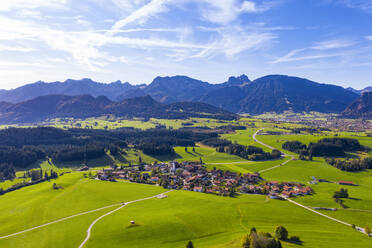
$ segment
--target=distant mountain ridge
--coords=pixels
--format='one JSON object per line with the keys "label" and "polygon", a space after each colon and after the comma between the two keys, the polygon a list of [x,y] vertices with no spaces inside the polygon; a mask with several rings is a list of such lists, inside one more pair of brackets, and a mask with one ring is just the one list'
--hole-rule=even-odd
{"label": "distant mountain ridge", "polygon": [[342,114],[346,117],[357,118],[364,118],[371,119],[372,117],[372,92],[367,91],[362,94],[358,99],[347,107]]}
{"label": "distant mountain ridge", "polygon": [[315,111],[328,113],[331,112],[341,112],[353,101],[359,96],[339,86],[325,84],[321,84],[305,79],[281,75],[269,75],[255,80],[248,84],[241,86],[233,86],[220,89],[210,92],[199,100],[217,106],[222,106],[226,109],[233,112],[242,113],[259,114],[267,112],[282,112],[286,110],[291,110],[295,112],[304,112]]}
{"label": "distant mountain ridge", "polygon": [[203,117],[230,120],[236,119],[237,115],[214,106],[204,103],[191,103],[185,102],[169,104],[163,104],[156,101],[149,96],[126,99],[122,101],[112,101],[104,96],[94,97],[90,95],[69,96],[63,95],[48,95],[38,97],[34,99],[19,103],[13,104],[12,103],[0,102],[0,124],[30,123],[34,123],[57,117],[71,117],[78,118],[97,117],[103,115],[111,114],[120,117],[134,118],[132,117],[153,118],[182,119],[192,117]]}
{"label": "distant mountain ridge", "polygon": [[348,90],[360,95],[366,92],[372,92],[372,86],[366,86],[368,87],[363,88],[365,89],[357,90],[351,87],[345,88]]}
{"label": "distant mountain ridge", "polygon": [[128,98],[150,96],[157,101],[166,104],[178,102],[203,102],[237,113],[261,114],[267,112],[282,112],[288,110],[296,112],[311,111],[340,113],[360,95],[339,86],[317,83],[306,79],[281,75],[269,75],[252,81],[244,74],[237,77],[230,77],[225,83],[213,84],[185,76],[157,77],[148,85],[133,85],[119,81],[109,84],[97,83],[90,79],[74,80],[67,80],[63,83],[59,82],[49,83],[39,82],[23,86],[13,90],[0,91],[0,101],[15,103],[50,94],[57,95],[68,95],[72,96],[88,94],[94,97],[103,95],[112,101],[121,101]]}
{"label": "distant mountain ridge", "polygon": [[53,95],[68,95],[73,96],[86,94],[91,95],[95,97],[103,95],[112,100],[114,100],[123,92],[131,89],[141,87],[139,86],[133,86],[127,82],[123,83],[119,80],[108,84],[96,82],[87,78],[79,80],[68,79],[63,82],[54,82],[48,83],[41,81],[34,83],[25,85],[12,90],[0,90],[0,101],[15,103],[21,102],[33,99],[40,96]]}

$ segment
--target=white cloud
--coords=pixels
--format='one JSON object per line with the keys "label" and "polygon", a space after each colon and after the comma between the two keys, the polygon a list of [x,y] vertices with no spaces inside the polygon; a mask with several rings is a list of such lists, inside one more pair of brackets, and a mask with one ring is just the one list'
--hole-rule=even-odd
{"label": "white cloud", "polygon": [[12,46],[4,45],[0,44],[0,52],[2,51],[6,51],[23,52],[31,52],[35,50],[34,48],[26,47],[16,46]]}
{"label": "white cloud", "polygon": [[298,61],[311,60],[327,58],[335,57],[339,57],[345,55],[344,53],[336,53],[334,54],[317,54],[313,55],[297,56],[298,57],[291,56],[285,55],[287,56],[278,59],[270,63],[274,64],[284,62],[291,62]]}
{"label": "white cloud", "polygon": [[[166,11],[171,7],[181,6],[187,3],[193,2],[198,4],[201,8],[202,16],[207,21],[220,24],[226,24],[237,19],[240,14],[245,13],[253,13],[266,11],[276,5],[270,1],[264,2],[261,6],[252,1],[245,1],[241,2],[237,0],[151,0],[151,1],[137,9],[125,18],[115,23],[112,28],[113,33],[130,24],[136,22],[143,25],[148,19]],[[125,2],[120,1],[122,6]],[[129,4],[126,1],[125,6]]]}
{"label": "white cloud", "polygon": [[261,5],[257,5],[254,1],[246,1],[242,2],[235,0],[202,0],[198,2],[204,2],[208,4],[202,11],[203,17],[207,20],[214,23],[225,24],[229,23],[237,19],[241,13],[254,13],[263,12],[273,7],[274,6],[273,2],[265,2]]}
{"label": "white cloud", "polygon": [[[304,48],[299,49],[295,49],[291,51],[287,54],[270,62],[270,63],[274,64],[286,62],[290,62],[307,60],[311,60],[327,58],[336,57],[341,57],[346,55],[346,53],[340,50],[354,46],[356,42],[346,40],[338,39],[334,39],[336,40],[331,40],[319,42],[316,43],[312,46]],[[335,50],[339,52],[325,53],[325,51],[332,51]],[[323,51],[323,53],[313,54],[317,51]]]}
{"label": "white cloud", "polygon": [[355,42],[346,40],[331,40],[329,41],[325,41],[316,43],[315,45],[311,47],[312,49],[319,50],[323,50],[336,49],[348,47],[355,45]]}
{"label": "white cloud", "polygon": [[360,9],[360,10],[368,12],[372,12],[372,0],[328,0],[328,2],[330,1],[335,3],[339,5],[342,5],[348,8]]}
{"label": "white cloud", "polygon": [[91,23],[89,21],[85,20],[83,16],[76,16],[75,19],[77,24],[80,25],[85,26],[89,26]]}
{"label": "white cloud", "polygon": [[372,34],[371,36],[367,36],[366,39],[372,41]]}
{"label": "white cloud", "polygon": [[260,32],[249,30],[249,32],[240,26],[227,26],[229,27],[213,28],[200,27],[201,30],[212,32],[216,32],[217,36],[215,39],[210,41],[206,47],[197,51],[193,51],[177,50],[176,53],[171,54],[167,55],[180,61],[181,60],[193,58],[212,58],[218,55],[224,55],[229,58],[232,58],[236,56],[245,51],[254,51],[265,48],[270,46],[277,37],[276,35],[270,32]]}
{"label": "white cloud", "polygon": [[67,2],[67,0],[1,0],[0,7],[0,11],[9,11],[15,9],[15,10],[24,9],[33,9],[45,7],[59,8],[64,7],[64,6]]}
{"label": "white cloud", "polygon": [[130,15],[123,19],[115,23],[112,28],[113,33],[121,28],[126,26],[131,23],[138,21],[141,24],[145,23],[146,20],[151,17],[167,10],[165,6],[164,5],[171,0],[153,0],[148,3],[130,14]]}
{"label": "white cloud", "polygon": [[[83,31],[64,31],[65,23],[59,23],[37,22],[37,20],[16,19],[0,15],[0,40],[9,41],[16,41],[20,44],[32,44],[46,54],[50,53],[61,52],[67,53],[72,58],[70,63],[74,61],[81,65],[85,65],[92,70],[99,70],[113,62],[119,62],[128,64],[131,60],[123,50],[128,49],[141,49],[148,52],[155,49],[160,50],[162,56],[168,56],[175,60],[181,60],[189,58],[207,58],[222,54],[230,58],[248,50],[253,51],[269,45],[277,37],[269,30],[264,30],[265,24],[260,25],[261,30],[248,27],[232,26],[225,24],[236,19],[240,13],[263,11],[262,5],[258,6],[250,1],[224,0],[154,0],[146,1],[142,0],[128,1],[112,0],[118,7],[123,8],[136,9],[124,18],[118,21],[108,30],[94,30],[94,22],[89,22],[85,15],[68,18],[71,22],[66,25],[75,25],[78,30],[87,25],[91,28]],[[190,26],[180,27],[176,24],[173,28],[148,26],[123,29],[130,24],[145,24],[148,19],[171,9],[191,2],[211,7],[210,11],[201,8],[202,13],[200,17],[219,24],[217,29],[213,31],[217,35],[212,35],[206,40],[193,39],[193,30]],[[35,8],[66,4],[68,0],[35,0],[25,10],[38,12]],[[4,47],[0,46],[0,50],[24,52],[33,51],[29,48],[20,46]],[[26,1],[16,0],[11,5],[9,0],[7,7],[2,9],[12,9]],[[118,47],[124,48],[118,53],[111,54]],[[92,0],[104,4],[104,0]]]}

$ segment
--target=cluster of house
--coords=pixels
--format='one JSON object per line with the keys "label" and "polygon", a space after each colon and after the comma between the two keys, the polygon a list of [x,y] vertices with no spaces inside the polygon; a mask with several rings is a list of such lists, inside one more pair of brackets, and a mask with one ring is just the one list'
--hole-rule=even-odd
{"label": "cluster of house", "polygon": [[180,162],[161,163],[141,165],[137,165],[126,167],[110,168],[101,170],[97,172],[97,178],[101,180],[115,181],[119,179],[128,180],[132,182],[148,184],[154,184],[171,189],[180,189],[198,192],[208,193],[227,196],[237,193],[262,194],[268,195],[272,198],[287,197],[311,194],[311,188],[297,183],[289,183],[267,182],[262,179],[258,173],[250,174],[244,174],[233,172],[214,169],[210,170],[198,162],[186,162]]}
{"label": "cluster of house", "polygon": [[273,181],[265,183],[264,187],[268,192],[269,190],[269,197],[273,199],[282,198],[289,198],[293,196],[302,196],[312,194],[312,190],[311,187],[302,185],[303,184],[298,183],[282,182]]}

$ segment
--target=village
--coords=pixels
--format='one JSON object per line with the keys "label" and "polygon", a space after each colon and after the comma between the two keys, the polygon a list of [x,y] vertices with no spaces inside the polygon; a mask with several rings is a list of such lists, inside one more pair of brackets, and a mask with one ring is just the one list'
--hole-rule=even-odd
{"label": "village", "polygon": [[299,183],[283,182],[279,182],[275,181],[267,182],[257,173],[249,174],[251,173],[243,174],[234,172],[218,170],[216,168],[209,170],[199,162],[187,162],[189,161],[179,162],[174,161],[167,163],[161,163],[134,165],[125,167],[117,167],[115,166],[98,171],[96,179],[108,181],[127,180],[134,183],[151,184],[160,186],[169,189],[185,190],[233,197],[237,193],[246,194],[261,194],[268,195],[271,199],[290,198],[288,197],[307,195],[312,194],[312,189],[308,186]]}

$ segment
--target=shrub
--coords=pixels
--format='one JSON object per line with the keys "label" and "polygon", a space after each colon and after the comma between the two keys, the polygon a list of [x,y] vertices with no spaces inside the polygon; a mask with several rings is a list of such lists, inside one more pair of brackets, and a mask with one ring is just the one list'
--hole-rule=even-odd
{"label": "shrub", "polygon": [[280,240],[287,240],[288,238],[288,231],[282,226],[278,226],[275,231],[275,237],[279,239]]}
{"label": "shrub", "polygon": [[290,239],[290,241],[297,242],[301,242],[300,238],[297,236],[291,236]]}

